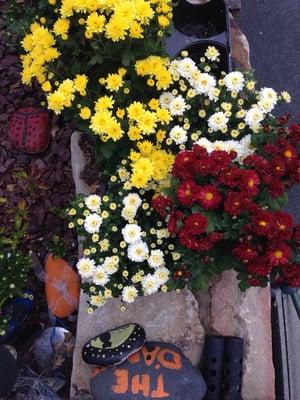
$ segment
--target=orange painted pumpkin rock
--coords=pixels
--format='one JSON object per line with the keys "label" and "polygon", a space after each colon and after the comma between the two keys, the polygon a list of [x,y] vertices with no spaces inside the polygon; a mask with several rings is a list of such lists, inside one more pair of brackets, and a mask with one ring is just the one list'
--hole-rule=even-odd
{"label": "orange painted pumpkin rock", "polygon": [[56,258],[50,253],[47,257],[45,264],[45,271],[46,275],[45,286],[48,307],[55,316],[59,318],[65,318],[74,312],[78,307],[80,291],[80,280],[79,276],[66,261],[60,258]]}

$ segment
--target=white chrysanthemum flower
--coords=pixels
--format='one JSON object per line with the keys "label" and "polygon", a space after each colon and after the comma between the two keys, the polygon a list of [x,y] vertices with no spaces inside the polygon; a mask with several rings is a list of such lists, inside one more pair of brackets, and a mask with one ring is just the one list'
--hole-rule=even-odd
{"label": "white chrysanthemum flower", "polygon": [[155,277],[157,281],[160,286],[165,284],[169,279],[170,272],[167,268],[162,266],[162,267],[157,268],[154,274]]}
{"label": "white chrysanthemum flower", "polygon": [[148,257],[149,251],[147,244],[144,242],[140,241],[140,242],[133,244],[129,245],[127,250],[128,256],[129,259],[134,262],[141,262],[145,261]]}
{"label": "white chrysanthemum flower", "polygon": [[76,267],[77,267],[79,273],[82,278],[88,279],[92,277],[96,268],[94,260],[87,258],[81,258],[77,263]]}
{"label": "white chrysanthemum flower", "polygon": [[215,112],[208,120],[208,126],[215,132],[224,129],[226,129],[227,125],[228,119],[223,112]]}
{"label": "white chrysanthemum flower", "polygon": [[163,108],[169,109],[170,104],[172,100],[173,100],[175,96],[170,92],[165,92],[161,94],[159,98],[160,106]]}
{"label": "white chrysanthemum flower", "polygon": [[169,233],[168,229],[163,228],[165,229],[160,229],[156,231],[157,238],[160,239],[166,238],[170,237],[170,233]]}
{"label": "white chrysanthemum flower", "polygon": [[243,89],[245,80],[244,77],[244,76],[241,72],[237,71],[233,72],[232,72],[226,75],[224,79],[225,83],[225,85],[229,91],[239,92]]}
{"label": "white chrysanthemum flower", "polygon": [[254,153],[255,153],[256,149],[253,145],[252,147],[251,139],[251,135],[249,134],[248,134],[239,141],[239,143],[240,151],[239,149],[237,160],[241,163],[243,163],[243,160],[248,156]]}
{"label": "white chrysanthemum flower", "polygon": [[173,127],[169,133],[169,137],[177,144],[182,144],[186,142],[188,137],[187,136],[187,131],[183,128],[177,125]]}
{"label": "white chrysanthemum flower", "polygon": [[275,105],[272,101],[267,98],[261,98],[261,100],[259,100],[257,104],[260,109],[265,113],[269,113],[270,112],[274,109]]}
{"label": "white chrysanthemum flower", "polygon": [[206,138],[201,138],[195,143],[202,147],[203,147],[208,151],[206,152],[211,153],[213,150],[213,145],[211,141],[210,141]]}
{"label": "white chrysanthemum flower", "polygon": [[212,88],[208,93],[209,100],[216,102],[219,100],[220,90],[217,88]]}
{"label": "white chrysanthemum flower", "polygon": [[98,295],[91,295],[90,298],[90,304],[94,306],[99,307],[103,306],[106,302],[103,296],[99,293]]}
{"label": "white chrysanthemum flower", "polygon": [[119,168],[118,171],[117,171],[120,178],[121,182],[125,182],[125,181],[129,180],[130,176],[130,172],[125,168],[121,167],[123,168]]}
{"label": "white chrysanthemum flower", "polygon": [[122,230],[122,234],[125,241],[125,242],[129,244],[133,244],[139,242],[141,239],[141,233],[142,231],[140,226],[136,224],[127,224]]}
{"label": "white chrysanthemum flower", "polygon": [[111,257],[105,257],[103,264],[102,264],[105,270],[108,275],[111,275],[117,272],[119,268],[119,259],[117,256],[113,256]]}
{"label": "white chrysanthemum flower", "polygon": [[147,275],[143,277],[141,284],[145,295],[149,295],[153,294],[158,291],[159,287],[159,284],[157,279],[154,275],[150,274],[147,274]]}
{"label": "white chrysanthemum flower", "polygon": [[216,61],[217,59],[220,55],[219,51],[213,46],[208,46],[208,47],[205,53],[205,57],[211,61]]}
{"label": "white chrysanthemum flower", "polygon": [[94,272],[93,277],[93,283],[96,285],[105,286],[109,281],[109,276],[104,266],[102,265],[98,266],[97,266]]}
{"label": "white chrysanthemum flower", "polygon": [[121,214],[122,218],[128,221],[132,219],[136,216],[137,211],[136,207],[127,205],[123,208]]}
{"label": "white chrysanthemum flower", "polygon": [[100,210],[101,200],[100,196],[96,195],[91,195],[86,198],[85,199],[85,203],[89,210],[95,212]]}
{"label": "white chrysanthemum flower", "polygon": [[187,105],[183,96],[179,95],[174,98],[171,101],[169,105],[169,110],[172,116],[182,116],[184,113],[187,107]]}
{"label": "white chrysanthemum flower", "polygon": [[152,250],[148,259],[148,263],[151,268],[157,268],[163,266],[165,263],[164,257],[164,253],[160,250]]}
{"label": "white chrysanthemum flower", "polygon": [[264,114],[262,110],[260,108],[256,107],[252,107],[251,109],[246,112],[245,118],[245,122],[250,128],[259,126],[260,122],[264,119]]}
{"label": "white chrysanthemum flower", "polygon": [[189,78],[196,69],[197,69],[196,64],[191,58],[187,57],[185,57],[185,58],[179,61],[178,64],[177,70],[181,76],[185,78]]}
{"label": "white chrysanthemum flower", "polygon": [[194,89],[195,89],[197,93],[201,94],[208,95],[209,92],[216,87],[216,79],[211,75],[207,73],[200,73],[197,80],[195,81],[194,82]]}
{"label": "white chrysanthemum flower", "polygon": [[91,234],[96,233],[98,233],[101,225],[102,223],[102,219],[98,214],[94,213],[87,216],[84,222],[84,227],[87,232]]}
{"label": "white chrysanthemum flower", "polygon": [[291,95],[286,91],[282,91],[281,94],[282,99],[287,103],[290,103],[292,99],[291,100]]}
{"label": "white chrysanthemum flower", "polygon": [[122,203],[123,203],[125,207],[134,207],[136,210],[141,206],[142,202],[141,198],[140,197],[137,193],[131,193],[129,194],[123,198]]}
{"label": "white chrysanthemum flower", "polygon": [[138,295],[138,290],[133,286],[125,286],[122,291],[122,300],[127,303],[133,303]]}
{"label": "white chrysanthemum flower", "polygon": [[275,90],[271,88],[265,88],[267,87],[260,89],[259,96],[260,100],[267,100],[272,103],[273,103],[274,107],[276,105],[278,100],[278,96]]}

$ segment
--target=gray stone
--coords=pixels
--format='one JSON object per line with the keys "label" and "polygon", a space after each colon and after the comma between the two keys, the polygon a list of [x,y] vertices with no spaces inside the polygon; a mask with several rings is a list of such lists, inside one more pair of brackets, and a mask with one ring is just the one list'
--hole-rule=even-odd
{"label": "gray stone", "polygon": [[74,183],[75,183],[76,193],[81,194],[89,195],[90,191],[89,186],[85,183],[81,177],[81,173],[83,172],[86,162],[85,157],[80,147],[80,141],[82,133],[75,131],[71,137],[71,155],[72,171]]}
{"label": "gray stone", "polygon": [[160,398],[161,399],[166,398],[169,400],[202,400],[206,392],[207,387],[200,373],[180,351],[177,347],[168,343],[160,342],[147,342],[142,349],[120,365],[112,368],[100,369],[96,369],[91,380],[91,391],[95,400],[133,400],[147,400]]}
{"label": "gray stone", "polygon": [[245,344],[243,387],[242,395],[244,400],[273,400],[275,397],[275,380],[274,369],[272,359],[272,340],[271,323],[270,288],[251,288],[245,293],[241,293],[237,284],[236,273],[232,271],[224,272],[210,287],[209,292],[209,302],[207,294],[199,293],[196,294],[199,305],[200,313],[200,317],[207,333],[226,336],[238,336],[244,338]]}
{"label": "gray stone", "polygon": [[140,297],[133,303],[127,306],[126,311],[121,311],[122,302],[117,299],[111,299],[102,307],[98,309],[91,315],[87,314],[87,297],[82,292],[80,300],[75,350],[73,362],[72,385],[76,385],[78,389],[85,389],[89,388],[90,376],[90,367],[83,362],[81,355],[81,351],[84,344],[92,337],[106,330],[131,322],[137,323],[143,326],[146,332],[147,340],[168,342],[174,344],[181,349],[185,356],[196,366],[199,362],[204,339],[204,330],[200,322],[198,305],[193,294],[188,290],[184,290],[180,293],[157,293],[148,297]]}

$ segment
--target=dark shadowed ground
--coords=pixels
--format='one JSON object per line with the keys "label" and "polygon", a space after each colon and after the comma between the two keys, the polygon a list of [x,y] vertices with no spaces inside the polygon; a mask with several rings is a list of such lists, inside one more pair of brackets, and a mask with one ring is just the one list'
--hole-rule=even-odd
{"label": "dark shadowed ground", "polygon": [[[256,72],[257,77],[261,85],[271,87],[279,91],[286,90],[292,95],[293,102],[286,106],[277,108],[281,113],[287,111],[294,115],[300,113],[300,5],[299,0],[242,0],[242,10],[238,18],[240,26],[249,40],[251,63]],[[300,223],[300,188],[294,188],[290,194],[290,202],[288,208]]]}

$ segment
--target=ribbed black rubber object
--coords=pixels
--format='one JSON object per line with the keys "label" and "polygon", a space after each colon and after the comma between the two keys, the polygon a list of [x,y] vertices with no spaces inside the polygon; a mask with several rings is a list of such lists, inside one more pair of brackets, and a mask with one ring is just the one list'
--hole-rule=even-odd
{"label": "ribbed black rubber object", "polygon": [[223,358],[224,352],[224,337],[218,336],[206,336],[205,340],[204,357],[204,366],[203,375],[208,388],[206,393],[205,400],[220,400],[222,383]]}
{"label": "ribbed black rubber object", "polygon": [[235,337],[225,337],[224,354],[223,369],[222,392],[221,400],[240,400],[241,398],[242,381],[243,371],[244,342],[243,338]]}

